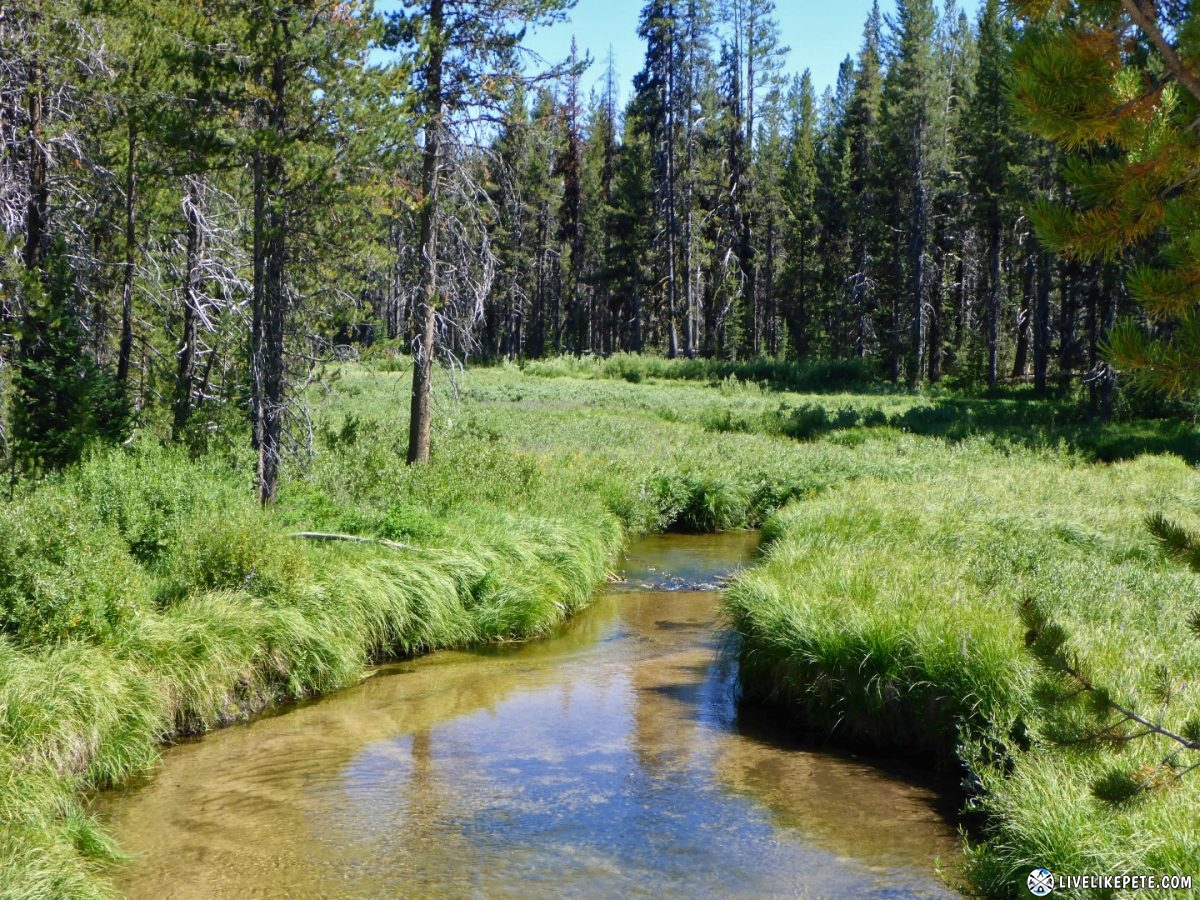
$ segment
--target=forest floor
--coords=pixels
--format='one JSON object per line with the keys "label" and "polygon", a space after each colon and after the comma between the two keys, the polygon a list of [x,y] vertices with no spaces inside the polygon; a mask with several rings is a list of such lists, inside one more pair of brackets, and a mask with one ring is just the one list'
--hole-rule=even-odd
{"label": "forest floor", "polygon": [[[586,603],[628,535],[671,529],[712,532],[764,525],[764,559],[731,585],[726,600],[750,699],[777,704],[797,726],[850,744],[927,757],[962,768],[976,822],[970,841],[969,888],[991,896],[1017,896],[1035,866],[1063,874],[1200,874],[1200,778],[1186,778],[1116,804],[1096,798],[1092,788],[1110,769],[1157,765],[1168,751],[1152,738],[1106,747],[1054,743],[1064,713],[1045,703],[1018,610],[1034,598],[1062,625],[1097,681],[1138,707],[1152,707],[1163,665],[1182,677],[1200,670],[1200,645],[1186,625],[1200,605],[1200,578],[1160,553],[1143,523],[1154,512],[1200,527],[1200,440],[1194,427],[1163,418],[1089,425],[1069,401],[1033,401],[1022,391],[987,398],[852,390],[853,372],[623,358],[475,369],[438,384],[432,465],[405,467],[408,375],[403,362],[383,357],[329,371],[309,392],[314,454],[290,462],[276,509],[264,513],[253,503],[253,462],[240,437],[196,459],[160,447],[152,433],[35,486],[24,485],[0,515],[0,897],[107,897],[103,869],[119,853],[88,815],[84,793],[152,768],[162,742],[243,718],[278,700],[320,694],[358,681],[371,661],[445,647],[535,637]],[[1177,728],[1200,704],[1200,689],[1181,681],[1162,721]],[[300,531],[371,537],[380,543],[315,542]]]}

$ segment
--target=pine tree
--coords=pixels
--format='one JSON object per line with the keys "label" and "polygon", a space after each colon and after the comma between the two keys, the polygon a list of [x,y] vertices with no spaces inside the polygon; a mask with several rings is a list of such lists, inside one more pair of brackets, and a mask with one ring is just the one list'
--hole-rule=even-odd
{"label": "pine tree", "polygon": [[610,51],[602,93],[592,98],[583,163],[583,190],[587,202],[584,207],[585,277],[592,292],[590,352],[602,354],[615,350],[613,294],[608,268],[613,246],[613,236],[607,228],[614,201],[618,151],[617,90],[613,56]]}
{"label": "pine tree", "polygon": [[826,352],[837,359],[854,352],[861,357],[866,354],[867,319],[844,300],[844,292],[853,279],[851,257],[853,202],[851,190],[850,142],[846,127],[846,113],[853,90],[855,68],[850,56],[840,64],[836,90],[827,90],[822,97],[817,158],[818,186],[815,200],[820,224],[818,254],[823,263],[819,275],[822,325],[827,338]]}
{"label": "pine tree", "polygon": [[518,54],[527,28],[553,22],[572,6],[575,0],[519,0],[501,7],[472,0],[405,0],[405,9],[392,17],[389,46],[403,48],[417,77],[412,99],[415,117],[422,130],[422,163],[419,226],[423,286],[414,323],[414,361],[408,455],[409,464],[429,461],[432,416],[431,401],[432,368],[437,346],[438,308],[444,301],[440,283],[438,233],[447,137],[468,118],[482,110],[501,111],[511,86],[523,78]]}
{"label": "pine tree", "polygon": [[[883,122],[889,165],[898,177],[892,206],[893,221],[904,225],[894,232],[891,272],[890,309],[886,319],[891,342],[890,369],[893,380],[899,380],[903,361],[909,383],[919,383],[923,377],[927,348],[926,307],[929,288],[928,245],[931,216],[930,192],[933,169],[930,158],[932,140],[940,107],[940,96],[944,89],[934,54],[937,16],[931,0],[900,0],[895,19],[890,21],[892,46],[884,90]],[[903,348],[908,331],[907,351]]]}
{"label": "pine tree", "polygon": [[655,235],[656,263],[655,270],[656,294],[662,293],[668,357],[674,358],[678,353],[678,251],[680,240],[679,218],[677,211],[680,85],[678,30],[674,0],[650,0],[643,9],[638,34],[647,43],[645,65],[634,79],[633,122],[653,148],[652,182],[657,222]]}
{"label": "pine tree", "polygon": [[979,63],[972,100],[967,111],[968,172],[986,255],[985,341],[987,352],[986,375],[988,387],[995,388],[999,375],[999,352],[1002,297],[1002,242],[1010,195],[1009,170],[1014,161],[1017,147],[1006,86],[1010,75],[1003,14],[999,0],[986,0],[979,13]]}
{"label": "pine tree", "polygon": [[1140,248],[1155,254],[1151,262],[1137,262],[1127,278],[1128,291],[1151,320],[1148,332],[1129,318],[1113,327],[1107,339],[1108,359],[1125,370],[1136,387],[1175,394],[1193,394],[1200,386],[1200,315],[1195,300],[1200,278],[1200,194],[1200,178],[1193,163],[1198,149],[1194,123],[1200,110],[1200,48],[1191,7],[1150,0],[1090,0],[1074,5],[1070,17],[1043,3],[1021,2],[1014,4],[1025,26],[1015,52],[1014,92],[1026,124],[1070,154],[1061,168],[1076,207],[1044,200],[1030,210],[1041,240],[1084,266],[1112,262]]}
{"label": "pine tree", "polygon": [[755,216],[756,186],[752,175],[758,121],[764,106],[776,102],[781,85],[781,67],[787,48],[781,45],[773,0],[726,0],[724,14],[730,30],[727,40],[726,61],[728,101],[730,210],[738,235],[734,248],[740,270],[740,302],[744,349],[753,356],[761,352],[760,301],[755,257],[757,241]]}
{"label": "pine tree", "polygon": [[790,121],[787,159],[782,186],[784,209],[784,266],[781,281],[782,314],[787,327],[791,350],[802,360],[808,355],[811,341],[812,306],[817,284],[818,259],[816,250],[820,223],[817,213],[816,198],[818,189],[816,100],[809,71],[805,70],[802,76],[793,80],[786,103]]}
{"label": "pine tree", "polygon": [[852,88],[845,110],[844,136],[845,142],[846,197],[850,233],[848,278],[844,285],[845,305],[850,317],[855,354],[862,358],[868,353],[874,334],[870,319],[877,308],[877,288],[883,276],[880,266],[884,250],[887,227],[885,221],[886,199],[895,191],[883,166],[882,102],[883,78],[881,52],[881,16],[876,2],[864,25],[863,41],[853,73]]}

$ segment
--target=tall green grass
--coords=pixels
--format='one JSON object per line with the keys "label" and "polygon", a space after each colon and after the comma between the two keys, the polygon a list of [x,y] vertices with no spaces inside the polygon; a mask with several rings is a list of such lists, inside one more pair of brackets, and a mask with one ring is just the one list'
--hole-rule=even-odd
{"label": "tall green grass", "polygon": [[[977,449],[967,457],[903,483],[861,479],[775,515],[764,532],[769,547],[764,565],[738,579],[726,595],[726,609],[740,642],[738,652],[745,691],[751,700],[777,704],[809,729],[848,743],[938,759],[944,767],[964,766],[981,793],[972,803],[987,814],[980,841],[970,853],[971,888],[987,896],[1023,896],[1027,873],[1042,865],[1059,874],[1200,872],[1200,843],[1196,842],[1200,784],[1194,779],[1117,807],[1092,796],[1089,785],[1116,763],[1133,768],[1162,759],[1152,741],[1118,749],[1059,746],[1049,739],[1055,711],[1041,705],[1016,611],[1023,597],[1039,597],[1072,634],[1072,647],[1118,695],[1149,705],[1157,665],[1168,663],[1182,672],[1200,672],[1200,643],[1186,632],[1189,614],[1200,607],[1200,579],[1157,554],[1141,522],[1156,509],[1193,521],[1200,512],[1200,478],[1179,459],[1144,457],[1136,462],[1102,467],[1066,464],[1052,457],[1008,456]],[[1200,686],[1182,686],[1175,717],[1200,704]]]}
{"label": "tall green grass", "polygon": [[635,384],[651,379],[683,380],[717,384],[723,381],[751,382],[782,391],[819,392],[879,388],[880,381],[874,368],[859,360],[841,360],[805,362],[759,358],[737,361],[712,358],[674,359],[638,354],[619,353],[606,357],[584,357],[564,356],[526,362],[523,368],[527,373],[543,377],[602,378],[619,379]]}
{"label": "tall green grass", "polygon": [[[1181,810],[1194,800],[1187,787],[1144,814],[1167,838],[1143,834],[1137,809],[1114,815],[1093,806],[1068,765],[1043,747],[1014,608],[1023,591],[1035,590],[1078,628],[1081,650],[1130,665],[1129,690],[1162,649],[1147,635],[1194,596],[1194,578],[1159,560],[1140,530],[1140,515],[1153,509],[1194,524],[1200,496],[1192,471],[1177,460],[1146,458],[1117,468],[1092,466],[1097,431],[1079,420],[1061,441],[1056,421],[1008,399],[952,414],[945,398],[895,394],[830,394],[837,377],[801,367],[617,358],[471,370],[435,394],[434,463],[415,468],[404,465],[408,384],[404,367],[384,358],[331,371],[313,391],[314,453],[288,460],[277,509],[263,513],[253,502],[253,461],[245,450],[192,457],[157,447],[150,435],[33,486],[0,508],[0,897],[100,897],[108,893],[100,874],[117,852],[88,815],[83,794],[152,768],[163,741],[240,720],[277,701],[317,695],[356,682],[371,662],[446,647],[535,638],[586,604],[628,535],[661,530],[711,531],[763,526],[770,554],[729,591],[730,614],[740,634],[747,692],[779,701],[809,726],[880,747],[918,748],[949,761],[965,756],[988,787],[989,841],[973,851],[972,876],[983,890],[1004,895],[1012,873],[1042,852],[1063,866],[1104,856],[1103,822],[1130,840],[1115,860],[1191,862]],[[1019,814],[1037,799],[1069,786],[1059,815],[1044,826]],[[312,542],[293,535],[311,530],[374,538],[391,543]],[[1102,432],[1134,449],[1147,446],[1142,423]],[[811,383],[819,396],[777,390]]]}

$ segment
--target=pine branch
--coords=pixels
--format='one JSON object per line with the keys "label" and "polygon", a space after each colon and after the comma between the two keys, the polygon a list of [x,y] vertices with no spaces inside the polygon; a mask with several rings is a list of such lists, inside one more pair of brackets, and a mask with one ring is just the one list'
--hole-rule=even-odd
{"label": "pine branch", "polygon": [[[1098,719],[1107,718],[1104,713],[1116,713],[1120,719],[1106,722],[1099,730],[1079,736],[1057,738],[1056,742],[1066,746],[1083,746],[1105,742],[1125,744],[1148,737],[1160,737],[1174,744],[1175,748],[1148,772],[1143,770],[1132,774],[1115,770],[1109,772],[1092,785],[1096,796],[1112,802],[1121,802],[1164,783],[1164,774],[1169,770],[1176,781],[1200,767],[1200,761],[1177,771],[1175,764],[1179,754],[1200,752],[1200,719],[1189,721],[1180,732],[1162,723],[1173,693],[1166,668],[1159,670],[1155,692],[1161,702],[1158,721],[1113,698],[1108,690],[1096,684],[1076,658],[1065,652],[1067,634],[1061,626],[1051,620],[1034,600],[1026,599],[1021,606],[1021,617],[1027,628],[1026,645],[1039,664],[1059,685],[1043,691],[1043,697],[1051,703],[1070,703],[1086,696],[1093,704],[1092,714]],[[1181,530],[1161,517],[1154,517],[1148,523],[1164,545],[1178,546]],[[1131,734],[1124,729],[1131,724],[1141,727]]]}
{"label": "pine branch", "polygon": [[1200,79],[1182,60],[1173,46],[1168,42],[1156,23],[1157,13],[1153,0],[1122,0],[1122,6],[1130,16],[1138,27],[1151,41],[1159,51],[1169,71],[1196,99],[1200,102]]}

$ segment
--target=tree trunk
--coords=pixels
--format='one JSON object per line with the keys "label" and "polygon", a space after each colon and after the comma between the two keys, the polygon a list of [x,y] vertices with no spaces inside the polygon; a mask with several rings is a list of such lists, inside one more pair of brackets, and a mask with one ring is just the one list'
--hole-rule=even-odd
{"label": "tree trunk", "polygon": [[928,378],[931,383],[937,383],[941,379],[943,360],[944,273],[945,267],[945,244],[946,240],[940,218],[936,227],[933,244],[935,257],[932,268],[932,283],[930,287],[930,310],[927,340],[928,366],[927,370]]}
{"label": "tree trunk", "polygon": [[1035,265],[1033,255],[1028,255],[1025,261],[1022,282],[1023,303],[1017,318],[1015,355],[1011,378],[1020,379],[1027,375],[1032,331],[1032,324],[1035,287]]}
{"label": "tree trunk", "polygon": [[[49,201],[48,173],[49,161],[42,139],[44,120],[44,91],[42,67],[35,51],[29,66],[26,85],[28,120],[27,144],[29,192],[25,212],[25,239],[22,257],[25,269],[29,272],[40,275],[45,262],[45,238]],[[31,32],[36,31],[40,20],[41,0],[37,0],[34,11],[31,15]]]}
{"label": "tree trunk", "polygon": [[1034,385],[1036,393],[1044,393],[1047,385],[1048,367],[1050,347],[1050,300],[1053,260],[1049,253],[1042,252],[1038,260],[1037,286],[1034,302],[1033,331]]}
{"label": "tree trunk", "polygon": [[186,252],[181,333],[177,353],[177,365],[173,403],[172,440],[179,441],[189,423],[193,408],[193,389],[197,356],[196,347],[200,302],[201,283],[199,269],[200,241],[200,205],[202,200],[196,176],[189,176],[186,180],[184,210],[186,226]]}
{"label": "tree trunk", "polygon": [[[667,58],[665,109],[666,115],[664,139],[664,149],[666,160],[666,176],[664,188],[667,247],[668,355],[672,360],[679,354],[678,328],[678,294],[677,271],[678,223],[675,199],[676,165],[675,124],[676,55],[673,46]],[[668,12],[673,24],[674,18],[673,8],[669,7]],[[672,23],[672,42],[674,31]]]}
{"label": "tree trunk", "polygon": [[1000,331],[1001,265],[1001,229],[998,217],[994,215],[988,226],[988,246],[987,251],[988,273],[986,324],[987,368],[987,383],[989,388],[994,389],[998,382],[999,345]]}
{"label": "tree trunk", "polygon": [[[287,217],[285,205],[286,176],[283,156],[278,149],[257,152],[255,163],[255,311],[254,385],[257,398],[255,408],[258,455],[259,502],[265,506],[273,504],[276,496],[282,452],[284,415],[286,406],[284,343],[286,311],[286,241]],[[286,132],[286,62],[281,49],[271,64],[266,123],[272,133],[282,139]],[[278,21],[286,45],[288,38],[288,20],[285,13]]]}
{"label": "tree trunk", "polygon": [[124,251],[121,326],[116,377],[121,384],[127,383],[133,344],[133,291],[135,268],[136,235],[135,230],[135,210],[137,183],[136,172],[137,128],[134,111],[127,109],[127,166],[125,182],[124,213]]}
{"label": "tree trunk", "polygon": [[423,197],[420,212],[420,239],[425,273],[423,298],[416,317],[417,327],[414,343],[414,358],[407,463],[422,464],[429,462],[431,426],[431,385],[433,361],[435,353],[436,322],[439,286],[437,231],[443,115],[442,83],[444,48],[443,32],[444,24],[443,0],[429,0],[430,51],[425,66],[426,97],[422,178]]}
{"label": "tree trunk", "polygon": [[1068,380],[1077,360],[1077,332],[1078,286],[1082,276],[1082,270],[1078,263],[1072,261],[1063,264],[1060,268],[1060,283],[1061,297],[1059,321],[1059,367],[1061,375]]}
{"label": "tree trunk", "polygon": [[[1118,268],[1114,265],[1106,265],[1103,274],[1103,288],[1101,328],[1100,340],[1104,343],[1115,323],[1121,280]],[[1099,375],[1100,413],[1102,420],[1106,422],[1111,419],[1113,412],[1113,404],[1116,385],[1114,372],[1106,363],[1102,363]]]}
{"label": "tree trunk", "polygon": [[924,296],[925,292],[925,243],[928,214],[925,169],[925,144],[926,138],[923,116],[918,116],[913,125],[914,154],[913,189],[913,205],[909,252],[911,270],[913,274],[911,305],[911,363],[909,378],[910,384],[919,385],[922,379],[925,350]]}
{"label": "tree trunk", "polygon": [[808,271],[807,267],[808,243],[807,224],[802,224],[799,245],[796,292],[792,302],[794,313],[789,323],[792,343],[798,359],[806,359],[808,352]]}

